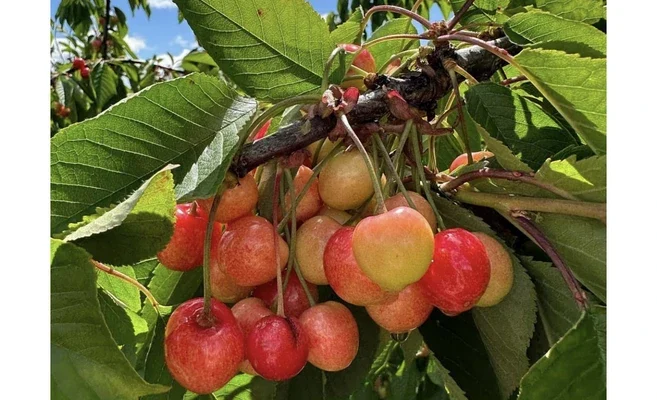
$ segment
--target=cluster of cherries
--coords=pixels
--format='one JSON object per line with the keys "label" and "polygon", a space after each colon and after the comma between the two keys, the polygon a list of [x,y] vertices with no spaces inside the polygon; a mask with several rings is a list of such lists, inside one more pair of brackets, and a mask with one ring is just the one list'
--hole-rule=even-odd
{"label": "cluster of cherries", "polygon": [[73,59],[72,66],[72,70],[79,70],[82,78],[84,79],[88,79],[90,74],[90,70],[87,65],[85,60],[81,58],[75,58]]}
{"label": "cluster of cherries", "polygon": [[[238,370],[276,381],[288,379],[300,373],[307,361],[324,371],[337,371],[348,367],[357,354],[359,343],[358,326],[347,306],[335,301],[319,303],[317,285],[328,285],[344,302],[364,307],[375,322],[392,333],[402,333],[417,328],[426,320],[435,306],[447,315],[456,315],[477,306],[491,306],[499,303],[511,288],[513,277],[510,256],[498,241],[482,233],[472,233],[462,229],[447,229],[436,234],[436,218],[428,201],[415,192],[407,192],[416,209],[410,207],[404,195],[399,193],[385,200],[386,212],[359,219],[348,213],[371,200],[374,190],[363,156],[356,151],[344,150],[328,160],[318,177],[312,177],[312,169],[300,166],[292,184],[297,195],[309,181],[309,190],[296,202],[295,215],[300,226],[296,233],[294,256],[301,275],[285,270],[281,273],[288,278],[283,293],[283,312],[277,308],[277,274],[280,267],[287,264],[290,253],[288,245],[269,220],[254,214],[258,199],[258,189],[253,173],[241,178],[236,186],[224,191],[219,201],[213,228],[210,262],[212,303],[210,316],[203,313],[203,298],[189,300],[175,310],[167,323],[165,335],[166,363],[173,377],[186,388],[197,393],[212,393],[227,383]],[[159,262],[171,269],[185,272],[203,263],[203,245],[212,198],[177,206],[175,228],[170,243],[158,254]],[[293,200],[288,191],[280,207],[280,216],[289,211]],[[318,153],[320,161],[336,144],[326,141]],[[353,219],[356,226],[344,225]],[[234,304],[231,310],[224,303]]]}

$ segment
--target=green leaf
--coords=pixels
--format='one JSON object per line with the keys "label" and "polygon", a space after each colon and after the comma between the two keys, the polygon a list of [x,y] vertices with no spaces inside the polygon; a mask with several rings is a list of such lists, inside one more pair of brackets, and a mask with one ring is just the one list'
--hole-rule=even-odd
{"label": "green leaf", "polygon": [[390,379],[388,397],[392,400],[403,400],[412,399],[416,397],[417,390],[420,373],[414,361],[408,362],[404,361],[395,374]]}
{"label": "green leaf", "polygon": [[[136,287],[125,281],[115,276],[109,274],[102,271],[98,271],[98,275],[97,282],[98,286],[110,294],[114,301],[119,303],[126,308],[134,312],[139,312],[142,307],[140,293]],[[132,278],[136,278],[134,270],[131,266],[125,266],[123,267],[115,267],[114,269]]]}
{"label": "green leaf", "polygon": [[186,272],[174,271],[167,268],[160,264],[158,264],[149,283],[148,288],[159,303],[163,305],[176,305],[190,299],[198,289],[202,282],[202,268],[196,268]]}
{"label": "green leaf", "polygon": [[187,391],[174,380],[166,366],[164,351],[164,336],[166,323],[163,319],[158,318],[154,327],[154,332],[150,346],[146,357],[144,371],[144,378],[148,381],[170,386],[171,388],[167,393],[157,394],[145,397],[144,400],[158,400],[181,399]]}
{"label": "green leaf", "polygon": [[547,160],[543,166],[538,170],[535,176],[538,180],[549,183],[567,191],[581,200],[595,202],[606,202],[607,174],[606,156],[602,156],[592,157],[577,161],[574,155],[564,160],[554,161]]}
{"label": "green leaf", "polygon": [[[509,4],[510,0],[475,0],[474,4],[465,12],[459,23],[461,26],[473,23],[484,23],[497,22],[497,16],[498,10],[503,10]],[[454,14],[456,14],[464,4],[466,0],[450,0]],[[482,29],[486,27],[476,27],[473,29]],[[446,19],[449,16],[445,15]]]}
{"label": "green leaf", "polygon": [[543,323],[550,345],[554,345],[567,331],[573,327],[580,317],[580,311],[560,272],[549,263],[532,260],[530,257],[522,257],[522,262],[527,268],[535,283],[538,296],[538,303],[539,315]]}
{"label": "green leaf", "polygon": [[173,177],[170,171],[170,166],[165,169],[146,182],[126,200],[107,212],[97,217],[93,216],[88,218],[90,222],[71,233],[63,240],[73,242],[89,251],[96,260],[114,265],[122,265],[135,263],[154,256],[167,245],[173,233],[173,226],[175,222],[174,212],[176,204],[173,191]]}
{"label": "green leaf", "polygon": [[154,270],[158,264],[158,260],[155,258],[150,258],[152,259],[145,260],[135,264],[132,267],[135,273],[135,277],[142,285],[147,286],[152,276]]}
{"label": "green leaf", "polygon": [[108,102],[113,97],[117,94],[117,86],[119,78],[110,65],[102,61],[95,66],[91,72],[91,79],[96,97],[96,104],[97,112],[100,112]]}
{"label": "green leaf", "polygon": [[452,12],[452,6],[450,1],[448,0],[437,0],[436,2],[438,5],[440,9],[443,19],[443,20],[447,20]]}
{"label": "green leaf", "polygon": [[221,389],[213,393],[216,398],[222,400],[270,400],[274,398],[276,391],[276,387],[277,383],[272,381],[268,381],[258,376],[254,376],[247,374],[238,374]]}
{"label": "green leaf", "polygon": [[415,330],[411,331],[407,339],[403,342],[400,345],[404,355],[404,360],[407,364],[412,362],[416,359],[416,355],[423,345],[423,340],[422,336],[416,328]]}
{"label": "green leaf", "polygon": [[134,312],[121,306],[106,293],[99,289],[98,296],[101,312],[106,323],[115,342],[129,361],[132,366],[136,365],[137,357],[137,349],[141,346],[148,335],[149,328],[147,323],[144,319]]}
{"label": "green leaf", "polygon": [[[277,1],[263,0],[246,2],[239,0],[175,0],[202,46],[213,58],[225,74],[248,94],[260,100],[275,102],[294,96],[318,91],[321,85],[324,65],[335,45],[329,34],[328,27],[310,4],[302,0]],[[334,62],[333,69],[340,77],[344,75],[344,66]]]}
{"label": "green leaf", "polygon": [[596,307],[588,312],[583,313],[576,325],[541,359],[532,367],[521,383],[518,400],[569,399],[594,400],[606,398],[606,312],[601,308]]}
{"label": "green leaf", "polygon": [[361,26],[363,15],[363,10],[359,6],[350,16],[348,20],[338,26],[334,31],[330,32],[330,37],[333,42],[337,44],[349,43],[360,44],[362,39]]}
{"label": "green leaf", "polygon": [[535,0],[535,6],[541,9],[563,18],[592,24],[602,18],[606,18],[605,0],[580,0],[576,1],[566,0]]}
{"label": "green leaf", "polygon": [[500,303],[492,307],[475,307],[472,311],[473,318],[490,358],[491,363],[495,371],[503,398],[507,398],[518,385],[522,377],[529,368],[529,361],[526,355],[527,349],[534,332],[534,326],[536,322],[536,292],[530,278],[511,249],[504,242],[500,240],[492,229],[479,218],[466,209],[462,208],[447,200],[436,196],[434,201],[448,228],[459,227],[475,232],[482,232],[496,239],[505,247],[512,259],[514,271],[514,279],[512,289]]}
{"label": "green leaf", "polygon": [[52,239],[51,244],[51,382],[51,395],[57,399],[133,399],[147,394],[164,392],[168,389],[163,386],[150,384],[143,380],[130,365],[113,340],[101,313],[97,296],[95,267],[91,264],[91,256],[82,249],[72,244]]}
{"label": "green leaf", "polygon": [[450,375],[448,370],[440,363],[436,357],[432,354],[430,355],[426,373],[430,380],[435,384],[444,388],[449,397],[450,400],[468,400],[463,391]]}
{"label": "green leaf", "polygon": [[311,364],[307,363],[301,372],[290,380],[280,383],[277,388],[275,400],[296,400],[319,399],[323,399],[323,371],[315,367]]}
{"label": "green leaf", "polygon": [[[377,70],[387,62],[391,55],[413,48],[419,47],[419,40],[407,39],[402,40],[386,41],[367,47],[376,62]],[[390,20],[374,31],[368,42],[385,36],[395,34],[417,34],[417,30],[407,17],[403,17]]]}
{"label": "green leaf", "polygon": [[474,120],[485,129],[494,138],[502,142],[511,149],[513,153],[518,155],[521,161],[536,169],[548,158],[567,146],[577,143],[569,132],[536,104],[518,95],[507,87],[487,81],[471,87],[465,94],[468,111]]}
{"label": "green leaf", "polygon": [[[606,57],[606,35],[592,26],[584,23],[565,19],[546,12],[536,10],[532,12],[515,14],[504,25],[504,31],[512,41],[521,45],[536,44],[532,47],[560,49],[570,53],[577,52],[583,57],[602,58]],[[555,44],[550,47],[550,43]]]}
{"label": "green leaf", "polygon": [[181,179],[197,159],[201,151],[210,143],[217,133],[235,126],[241,126],[249,120],[255,109],[255,102],[251,99],[241,97],[225,83],[216,78],[200,74],[191,75],[154,85],[104,111],[99,116],[68,127],[58,132],[51,141],[51,233],[57,233],[67,228],[68,224],[80,221],[84,215],[92,214],[99,207],[106,207],[121,200],[137,188],[148,178],[168,164],[178,164],[182,165],[174,173],[174,178]]}
{"label": "green leaf", "polygon": [[604,154],[606,150],[606,59],[583,58],[576,55],[554,50],[526,49],[516,56],[513,64],[523,73],[568,122],[575,130],[582,140],[592,148],[596,154]]}

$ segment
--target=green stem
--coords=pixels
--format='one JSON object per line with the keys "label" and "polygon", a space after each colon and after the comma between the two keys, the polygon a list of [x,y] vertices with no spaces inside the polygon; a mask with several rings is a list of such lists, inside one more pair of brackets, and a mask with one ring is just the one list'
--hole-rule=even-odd
{"label": "green stem", "polygon": [[366,150],[358,137],[353,130],[344,112],[339,114],[339,119],[347,131],[350,137],[358,149],[366,164],[374,189],[377,206],[374,215],[378,215],[387,211],[384,202],[383,192],[379,181],[376,176],[376,172],[374,168],[371,160]]}
{"label": "green stem", "polygon": [[318,145],[312,157],[312,161],[311,161],[313,166],[316,165],[319,155],[324,144],[328,139],[325,137],[320,140]]}
{"label": "green stem", "polygon": [[384,162],[387,167],[390,174],[392,178],[396,183],[410,207],[417,210],[417,208],[404,186],[402,181],[396,170],[385,146],[379,135],[375,132],[372,136],[376,145],[379,147],[380,151],[383,155]]}
{"label": "green stem", "polygon": [[429,188],[429,184],[426,180],[426,176],[424,172],[419,144],[419,135],[414,125],[411,134],[411,138],[417,171],[421,182],[421,186],[436,218],[439,232],[446,229],[444,222],[436,206],[430,191]]}
{"label": "green stem", "polygon": [[598,203],[556,199],[539,198],[520,196],[513,196],[476,192],[469,190],[458,190],[454,195],[454,199],[469,204],[493,208],[508,213],[520,211],[531,211],[552,213],[592,218],[606,222],[606,203]]}
{"label": "green stem", "polygon": [[290,203],[291,205],[289,210],[291,222],[291,231],[289,239],[289,252],[287,268],[291,269],[295,255],[296,245],[296,206],[292,206],[292,204],[296,204],[296,197],[295,193],[294,180],[291,173],[289,169],[285,169],[285,177],[290,197]]}
{"label": "green stem", "polygon": [[226,187],[224,183],[221,184],[214,197],[210,210],[204,239],[203,256],[203,292],[204,296],[203,319],[198,322],[202,325],[206,324],[210,327],[214,322],[214,318],[211,312],[211,300],[212,296],[211,289],[211,280],[210,265],[212,236],[214,231],[215,218],[220,201],[221,196]]}
{"label": "green stem", "polygon": [[[413,120],[408,120],[405,124],[404,129],[400,138],[393,160],[393,164],[397,167],[399,171],[398,176],[403,175],[403,165],[404,167],[403,158],[403,152],[411,129],[413,125]],[[403,183],[400,184],[403,185]]]}
{"label": "green stem", "polygon": [[278,223],[278,213],[280,201],[278,201],[281,194],[280,185],[281,187],[281,175],[280,166],[276,162],[276,172],[274,184],[272,221],[272,230],[275,253],[276,265],[277,269],[276,273],[277,287],[277,315],[280,316],[285,317],[283,296],[283,287],[281,267],[279,246],[278,243],[279,237],[276,227]]}
{"label": "green stem", "polygon": [[457,104],[461,128],[460,130],[465,149],[467,154],[468,164],[472,164],[474,161],[472,155],[466,123],[464,113],[461,97],[460,95],[459,84],[457,80],[456,75],[453,69],[447,69],[451,80],[454,91],[455,97]]}
{"label": "green stem", "polygon": [[331,53],[325,65],[323,72],[323,76],[321,89],[321,93],[327,90],[329,83],[329,79],[330,71],[332,64],[334,60],[340,53],[346,51],[342,47],[338,46]]}

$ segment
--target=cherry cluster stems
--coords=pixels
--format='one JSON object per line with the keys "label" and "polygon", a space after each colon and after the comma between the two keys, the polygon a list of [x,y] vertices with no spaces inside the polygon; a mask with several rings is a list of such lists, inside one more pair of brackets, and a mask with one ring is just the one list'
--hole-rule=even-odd
{"label": "cherry cluster stems", "polygon": [[204,303],[203,312],[205,323],[212,323],[213,319],[211,308],[212,291],[210,265],[212,236],[214,231],[214,224],[220,201],[221,195],[225,187],[221,185],[214,197],[210,210],[204,239],[203,256],[203,275]]}
{"label": "cherry cluster stems", "polygon": [[274,182],[273,199],[272,224],[272,231],[274,248],[274,252],[276,263],[277,297],[277,315],[285,317],[283,295],[282,297],[283,289],[283,283],[280,258],[280,252],[278,243],[279,237],[277,228],[278,222],[278,214],[281,179],[282,173],[280,167],[277,162],[276,167],[276,173]]}

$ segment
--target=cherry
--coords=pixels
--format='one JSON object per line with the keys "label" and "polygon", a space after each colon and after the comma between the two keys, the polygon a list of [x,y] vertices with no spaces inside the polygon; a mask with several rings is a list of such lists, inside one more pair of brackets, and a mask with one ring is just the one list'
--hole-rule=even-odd
{"label": "cherry", "polygon": [[500,303],[503,299],[511,290],[513,283],[513,265],[509,254],[505,248],[495,239],[481,232],[472,232],[483,244],[490,262],[490,267],[491,271],[490,280],[484,293],[475,306],[482,307],[489,307]]}
{"label": "cherry", "polygon": [[306,364],[309,351],[307,337],[296,317],[284,317],[276,315],[272,315],[260,319],[250,331],[246,339],[246,351],[247,357],[254,370],[264,378],[269,380],[280,381],[292,378],[300,372]]}
{"label": "cherry", "polygon": [[[231,310],[244,334],[246,338],[251,330],[260,319],[273,314],[273,312],[266,306],[262,300],[254,297],[251,297],[241,300],[233,306]],[[239,368],[241,371],[252,375],[258,375],[255,371],[248,360],[245,355],[245,359],[240,363]]]}
{"label": "cherry", "polygon": [[221,235],[213,235],[212,240],[210,259],[210,272],[211,294],[214,298],[224,303],[235,303],[247,297],[253,289],[253,287],[245,287],[236,284],[231,277],[226,274],[220,269],[217,254],[218,246],[221,240]]}
{"label": "cherry", "polygon": [[[411,191],[407,191],[408,196],[410,197],[416,207],[418,212],[426,219],[433,231],[436,231],[437,222],[436,217],[431,206],[427,200],[418,193]],[[399,193],[385,200],[385,205],[388,210],[391,210],[400,206],[411,207],[402,193]]]}
{"label": "cherry", "polygon": [[266,134],[271,124],[271,119],[267,120],[264,125],[258,130],[254,136],[254,142],[263,138]]}
{"label": "cherry", "polygon": [[91,45],[95,52],[99,52],[100,51],[102,46],[102,42],[100,39],[96,38],[91,43]]}
{"label": "cherry", "polygon": [[491,274],[490,262],[486,253],[486,249],[479,238],[470,232],[460,228],[443,230],[435,235],[435,246],[433,260],[428,270],[419,282],[425,294],[431,303],[447,315],[454,316],[471,309],[484,293],[489,282]]}
{"label": "cherry", "polygon": [[357,324],[352,314],[347,307],[340,303],[332,301],[328,301],[314,306],[304,312],[299,319],[304,332],[308,338],[309,348],[308,361],[315,366],[326,371],[337,371],[347,368],[355,358],[359,347],[359,333]]}
{"label": "cherry", "polygon": [[[460,166],[468,164],[467,153],[463,153],[455,158],[449,168],[449,172],[453,171]],[[480,161],[486,158],[494,157],[494,153],[487,151],[480,151],[478,152],[472,152],[472,157],[474,162]]]}
{"label": "cherry", "polygon": [[75,70],[81,70],[86,67],[86,61],[80,58],[74,58],[73,62],[72,63],[72,68]]}
{"label": "cherry", "polygon": [[416,283],[408,286],[400,292],[397,298],[391,301],[380,304],[366,306],[366,310],[372,319],[380,326],[392,333],[402,333],[417,328],[428,319],[433,307],[422,291],[421,287]]}
{"label": "cherry", "polygon": [[[264,218],[257,216],[245,216],[229,223],[218,246],[216,254],[220,270],[230,276],[237,285],[244,286],[255,286],[266,283],[276,277],[277,268],[275,244],[273,233],[274,227]],[[279,257],[280,265],[286,265],[288,257],[288,246],[280,236],[276,235],[279,248]]]}
{"label": "cherry", "polygon": [[[318,181],[316,177],[312,178],[312,182],[306,194],[298,201],[295,213],[296,219],[303,222],[318,213],[323,204],[319,194]],[[293,181],[294,187],[294,194],[298,197],[306,183],[310,181],[313,173],[313,170],[303,165],[299,167],[299,168]],[[284,208],[286,212],[290,208],[291,200],[291,193],[288,191],[285,196]]]}
{"label": "cherry", "polygon": [[316,216],[304,222],[297,232],[296,241],[296,257],[302,274],[306,281],[319,285],[324,285],[328,284],[324,269],[323,257],[326,244],[330,238],[337,230],[341,228],[340,224],[330,217],[326,216]]}
{"label": "cherry", "polygon": [[311,155],[311,161],[314,156],[320,144],[321,144],[321,148],[319,151],[316,161],[317,164],[327,157],[332,150],[340,143],[334,142],[327,139],[323,141],[318,141],[314,142],[307,146],[308,151]]}
{"label": "cherry", "polygon": [[[170,269],[178,271],[188,271],[203,264],[203,246],[208,217],[193,205],[193,203],[177,204],[175,214],[175,222],[173,234],[169,242],[165,248],[156,255],[161,264]],[[221,236],[221,224],[215,223],[214,228],[213,237],[217,238]]]}
{"label": "cherry", "polygon": [[245,338],[234,316],[226,306],[215,300],[211,299],[211,314],[212,320],[208,321],[203,314],[203,298],[194,298],[180,305],[171,315],[165,328],[165,336],[164,347],[166,365],[174,379],[187,389],[199,394],[211,393],[221,388],[237,373],[239,363],[244,359],[245,346]]}
{"label": "cherry", "polygon": [[396,298],[396,293],[387,292],[365,275],[359,267],[354,256],[352,246],[353,227],[343,227],[334,233],[326,245],[323,258],[325,273],[330,286],[340,298],[349,303],[360,306],[379,303]]}
{"label": "cherry", "polygon": [[374,194],[374,189],[368,173],[367,166],[361,154],[356,150],[341,152],[328,161],[319,176],[319,193],[323,202],[332,208],[339,210],[346,210],[356,208],[369,199]]}
{"label": "cherry", "polygon": [[[372,73],[376,72],[376,63],[371,53],[367,49],[363,49],[352,61],[352,65],[365,71]],[[356,53],[361,47],[361,46],[354,44],[339,44],[346,52],[351,53]],[[355,74],[356,73],[352,68],[347,73],[347,75]]]}
{"label": "cherry", "polygon": [[[310,303],[307,297],[299,279],[294,270],[292,270],[287,285],[284,291],[284,308],[286,315],[298,318],[302,313],[310,307]],[[275,304],[277,297],[277,285],[276,278],[264,284],[257,286],[253,292],[253,296],[263,300],[264,304],[270,308]],[[317,287],[311,283],[307,283],[308,289],[316,303],[318,300],[319,296]],[[285,277],[286,270],[283,274]]]}
{"label": "cherry", "polygon": [[90,69],[87,67],[85,67],[80,70],[81,77],[84,79],[88,79],[90,74]]}
{"label": "cherry", "polygon": [[353,251],[358,265],[365,275],[384,289],[390,291],[398,291],[420,279],[428,269],[434,249],[433,232],[427,221],[419,212],[407,207],[402,206],[378,215],[365,218],[357,224],[353,234]]}
{"label": "cherry", "polygon": [[[225,190],[221,196],[215,217],[215,221],[226,223],[247,215],[251,214],[258,201],[258,189],[253,175],[249,174],[239,179],[235,187]],[[214,198],[197,200],[197,202],[209,216],[212,203]]]}
{"label": "cherry", "polygon": [[388,75],[392,74],[397,68],[401,66],[401,59],[398,58],[392,62],[386,67],[385,74]]}
{"label": "cherry", "polygon": [[327,216],[331,218],[343,226],[352,217],[350,214],[344,211],[334,209],[326,205],[324,205],[319,211],[318,215],[323,215]]}

